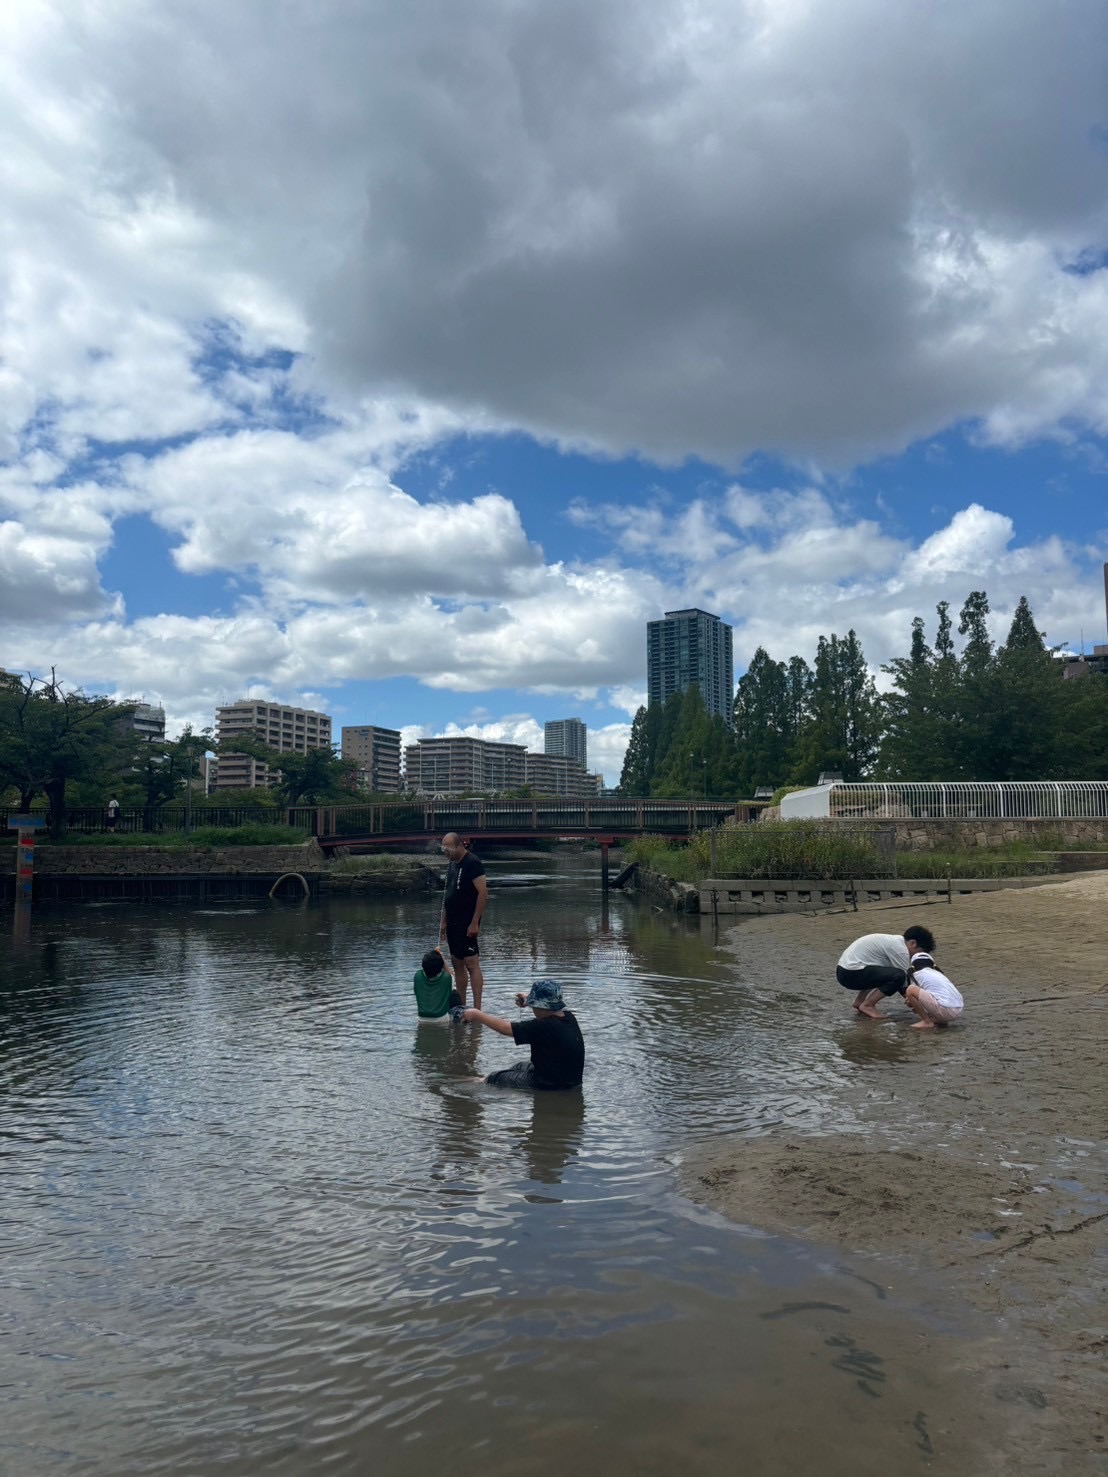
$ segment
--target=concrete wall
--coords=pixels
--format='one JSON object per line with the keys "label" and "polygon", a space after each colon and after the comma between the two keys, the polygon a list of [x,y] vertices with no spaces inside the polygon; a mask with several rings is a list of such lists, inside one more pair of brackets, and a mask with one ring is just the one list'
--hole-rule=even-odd
{"label": "concrete wall", "polygon": [[302,845],[212,848],[169,848],[117,846],[44,846],[35,850],[35,873],[44,876],[98,876],[102,877],[200,875],[265,875],[276,877],[285,872],[318,873],[324,869],[324,855],[315,840]]}
{"label": "concrete wall", "polygon": [[[839,909],[881,901],[921,902],[947,900],[948,892],[946,879],[861,879],[852,885],[844,880],[762,879],[706,879],[700,885],[699,911],[703,914],[757,915]],[[953,898],[981,892],[1043,885],[1049,879],[1035,877],[1007,879],[952,879],[949,896]]]}

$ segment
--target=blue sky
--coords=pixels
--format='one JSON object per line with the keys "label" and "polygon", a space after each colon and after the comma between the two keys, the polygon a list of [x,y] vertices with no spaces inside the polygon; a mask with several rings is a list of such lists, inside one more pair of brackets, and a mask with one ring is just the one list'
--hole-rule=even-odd
{"label": "blue sky", "polygon": [[1032,0],[889,7],[874,0],[702,0],[695,27],[674,0],[510,3],[350,8],[329,0],[271,27],[259,7],[117,0],[75,17],[23,0],[0,15],[0,86],[5,93],[0,348],[0,666],[60,672],[86,689],[163,701],[172,727],[210,723],[215,703],[249,693],[324,707],[340,723],[381,722],[414,734],[461,730],[538,744],[544,719],[580,715],[590,725],[590,757],[613,783],[644,684],[645,622],[667,608],[698,603],[734,622],[739,672],[755,648],[810,657],[819,633],[856,628],[874,669],[905,647],[911,616],[986,588],[998,637],[1023,593],[1053,643],[1106,640],[1100,565],[1108,555],[1108,156],[1102,67],[1108,24],[1102,5],[1074,0],[1062,29]]}

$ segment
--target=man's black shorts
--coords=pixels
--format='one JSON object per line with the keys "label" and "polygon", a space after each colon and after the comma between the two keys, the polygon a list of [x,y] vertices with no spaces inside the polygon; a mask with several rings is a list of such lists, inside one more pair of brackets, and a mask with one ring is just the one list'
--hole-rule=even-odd
{"label": "man's black shorts", "polygon": [[480,951],[477,934],[469,935],[464,927],[454,928],[448,923],[447,930],[447,942],[451,956],[457,959],[464,959],[479,956]]}
{"label": "man's black shorts", "polygon": [[840,966],[836,966],[836,977],[841,986],[854,991],[878,989],[886,996],[904,992],[906,987],[906,971],[892,966],[866,965],[859,968],[848,970]]}

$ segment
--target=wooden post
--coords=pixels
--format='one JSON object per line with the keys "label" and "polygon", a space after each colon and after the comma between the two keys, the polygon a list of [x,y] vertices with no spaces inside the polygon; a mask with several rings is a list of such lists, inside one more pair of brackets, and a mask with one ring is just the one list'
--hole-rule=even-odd
{"label": "wooden post", "polygon": [[600,840],[601,858],[601,870],[602,892],[606,894],[609,889],[609,838],[604,838]]}
{"label": "wooden post", "polygon": [[[710,873],[713,878],[718,877],[717,838],[717,827],[713,825],[710,832]],[[713,905],[715,896],[713,892]]]}
{"label": "wooden post", "polygon": [[947,870],[947,897],[948,905],[952,903],[952,891],[951,868],[948,863]]}

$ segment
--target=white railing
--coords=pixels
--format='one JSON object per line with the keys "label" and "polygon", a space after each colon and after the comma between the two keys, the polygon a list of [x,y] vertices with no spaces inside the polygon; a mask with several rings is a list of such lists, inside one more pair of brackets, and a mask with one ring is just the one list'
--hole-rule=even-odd
{"label": "white railing", "polygon": [[936,782],[836,783],[829,787],[827,815],[834,819],[929,819],[933,820],[1014,819],[1065,819],[1108,818],[1108,781],[1012,781],[1004,782]]}

